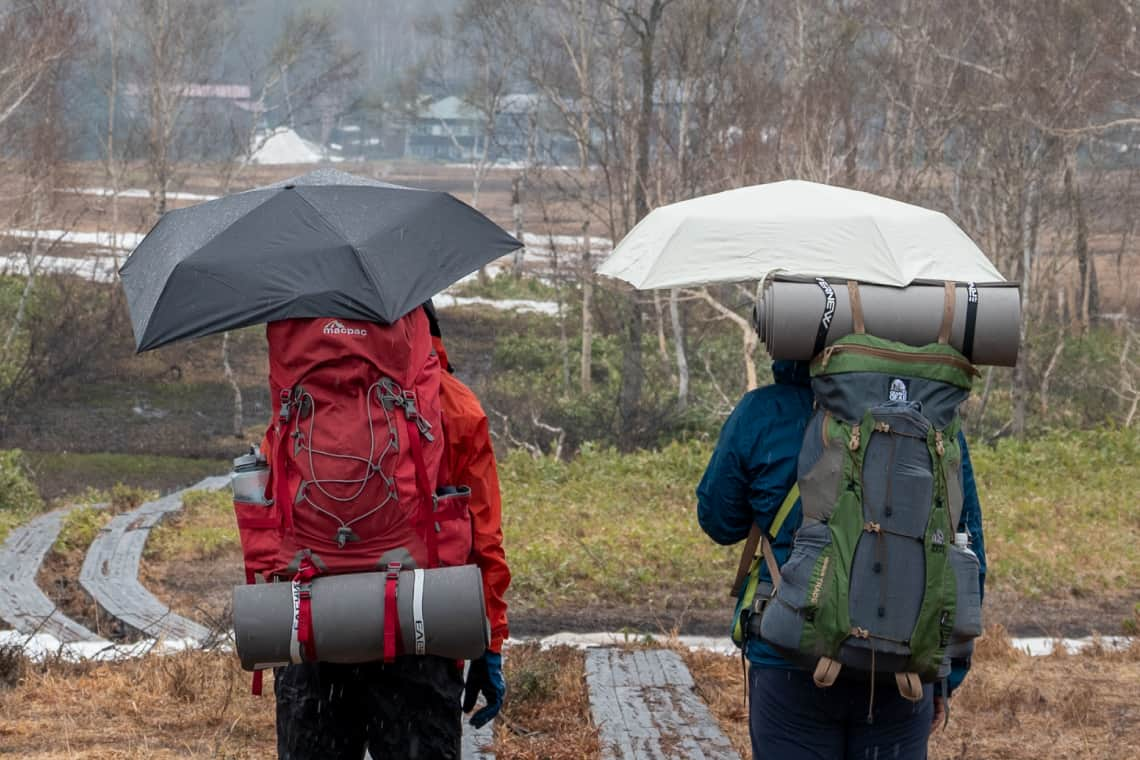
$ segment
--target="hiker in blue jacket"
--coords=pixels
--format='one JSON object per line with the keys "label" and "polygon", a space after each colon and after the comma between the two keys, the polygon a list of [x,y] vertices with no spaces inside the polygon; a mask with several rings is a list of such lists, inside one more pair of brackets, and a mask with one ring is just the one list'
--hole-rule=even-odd
{"label": "hiker in blue jacket", "polygon": [[[829,689],[816,688],[810,673],[787,661],[762,640],[748,639],[744,652],[749,661],[750,729],[754,758],[859,758],[870,757],[925,758],[928,735],[946,718],[950,694],[960,685],[970,667],[969,659],[953,660],[945,697],[941,693],[941,684],[926,687],[929,697],[911,704],[892,689],[879,689],[875,695],[873,723],[867,721],[869,693],[864,682],[841,679]],[[697,492],[699,523],[715,542],[726,546],[746,539],[754,522],[766,530],[796,480],[797,462],[804,434],[812,412],[813,399],[808,362],[777,361],[772,364],[774,384],[746,393],[726,422]],[[980,584],[983,595],[986,567],[980,505],[965,439],[960,435],[964,502],[961,521],[971,536],[971,547],[980,561]],[[777,563],[782,566],[790,554],[793,535],[803,519],[798,499],[772,544]],[[767,567],[761,567],[762,579],[768,579]]]}

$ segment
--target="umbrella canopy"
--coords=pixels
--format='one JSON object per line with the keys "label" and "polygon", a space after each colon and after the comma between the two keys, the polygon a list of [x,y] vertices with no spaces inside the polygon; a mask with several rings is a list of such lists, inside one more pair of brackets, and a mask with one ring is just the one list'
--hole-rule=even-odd
{"label": "umbrella canopy", "polygon": [[175,341],[286,318],[333,317],[391,323],[467,274],[522,245],[479,212],[446,193],[402,187],[331,170],[320,170],[296,178],[165,214],[119,269],[139,352]]}
{"label": "umbrella canopy", "polygon": [[775,272],[846,279],[902,287],[918,279],[999,282],[1005,279],[965,233],[944,214],[867,193],[804,181],[783,181],[704,196],[654,209],[624,238],[597,271],[626,281],[641,290],[762,279]]}

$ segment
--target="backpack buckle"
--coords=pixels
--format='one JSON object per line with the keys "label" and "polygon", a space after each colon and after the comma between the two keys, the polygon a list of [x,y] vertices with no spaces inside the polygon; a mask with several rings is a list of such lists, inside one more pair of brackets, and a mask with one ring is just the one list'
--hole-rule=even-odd
{"label": "backpack buckle", "polygon": [[288,422],[290,415],[290,409],[292,402],[292,391],[287,389],[281,389],[279,396],[280,405],[279,414],[279,420],[283,423]]}
{"label": "backpack buckle", "polygon": [[403,407],[406,418],[411,421],[416,421],[419,416],[417,406],[416,395],[415,391],[406,390],[402,392],[403,402]]}
{"label": "backpack buckle", "polygon": [[434,442],[434,437],[431,432],[432,426],[430,422],[420,415],[417,405],[417,397],[415,391],[411,390],[404,390],[402,393],[403,400],[402,405],[406,419],[414,423],[422,436],[429,442]]}
{"label": "backpack buckle", "polygon": [[377,383],[377,396],[383,407],[386,411],[390,411],[397,405],[402,405],[402,392],[398,385],[391,378],[384,377]]}

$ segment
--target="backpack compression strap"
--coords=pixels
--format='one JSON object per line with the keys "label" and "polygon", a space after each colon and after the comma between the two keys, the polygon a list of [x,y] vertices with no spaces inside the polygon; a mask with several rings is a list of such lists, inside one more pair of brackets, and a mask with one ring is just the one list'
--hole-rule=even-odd
{"label": "backpack compression strap", "polygon": [[418,521],[421,527],[428,554],[428,565],[433,568],[439,566],[438,539],[433,522],[434,500],[431,486],[428,479],[421,438],[422,431],[413,393],[405,390],[404,394],[405,400],[404,408],[409,444],[415,467],[417,486],[420,497],[420,510]]}
{"label": "backpack compression strap", "polygon": [[768,534],[764,534],[759,525],[754,522],[744,545],[736,577],[730,590],[731,596],[738,597],[745,581],[750,575],[758,546],[763,542],[761,550],[765,557],[774,585],[779,584],[779,573],[769,541],[768,536],[775,540],[800,495],[798,483],[792,486],[769,527]]}

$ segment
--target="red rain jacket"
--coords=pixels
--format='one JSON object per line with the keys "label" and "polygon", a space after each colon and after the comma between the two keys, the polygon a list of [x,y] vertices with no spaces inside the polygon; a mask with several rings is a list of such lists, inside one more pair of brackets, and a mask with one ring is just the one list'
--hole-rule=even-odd
{"label": "red rain jacket", "polygon": [[469,506],[474,537],[471,561],[480,567],[483,578],[485,602],[491,629],[491,651],[499,652],[503,642],[509,635],[505,594],[512,577],[504,554],[501,521],[501,497],[496,462],[490,439],[488,419],[475,394],[446,369],[449,365],[442,341],[433,336],[432,341],[444,370],[441,374],[440,395],[441,409],[446,445],[444,466],[451,482],[469,487],[471,491]]}

